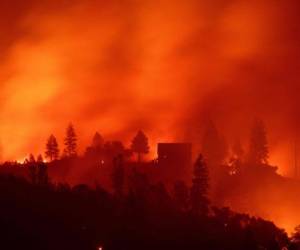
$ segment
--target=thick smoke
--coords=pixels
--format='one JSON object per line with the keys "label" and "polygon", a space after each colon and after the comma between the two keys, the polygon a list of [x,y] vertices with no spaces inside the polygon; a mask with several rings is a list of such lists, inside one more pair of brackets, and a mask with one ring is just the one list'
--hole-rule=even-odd
{"label": "thick smoke", "polygon": [[[211,0],[171,0],[110,0],[74,0],[70,1],[36,0],[2,0],[0,4],[0,30],[1,34],[0,45],[0,159],[6,160],[21,159],[31,152],[35,154],[43,152],[46,138],[53,132],[62,141],[65,127],[71,121],[76,125],[82,150],[97,129],[106,139],[123,139],[127,144],[137,129],[143,129],[151,140],[153,147],[157,141],[201,141],[201,131],[207,119],[212,119],[230,143],[238,137],[246,144],[252,122],[257,117],[264,119],[267,126],[271,150],[271,163],[279,165],[280,174],[292,175],[294,154],[293,145],[297,137],[297,129],[300,125],[298,104],[299,88],[300,48],[299,11],[300,5],[298,0],[277,1],[271,0]],[[266,218],[276,219],[278,223],[291,230],[297,218],[294,205],[284,203],[288,208],[282,213],[271,204],[261,210],[267,213]],[[261,215],[260,207],[263,203],[255,202],[254,207],[248,209]],[[291,210],[293,215],[285,217]]]}
{"label": "thick smoke", "polygon": [[1,1],[1,41],[0,130],[4,159],[22,158],[30,152],[36,153],[43,152],[45,138],[52,132],[62,139],[65,126],[71,121],[77,126],[81,145],[87,144],[96,129],[108,139],[122,138],[126,143],[137,129],[143,128],[154,143],[166,140],[183,140],[200,141],[202,123],[209,117],[216,121],[217,126],[229,139],[239,137],[246,141],[251,123],[255,117],[264,118],[269,132],[272,162],[278,164],[282,173],[288,174],[292,162],[291,145],[294,140],[299,119],[297,103],[299,58],[299,1],[253,1],[231,0],[199,1],[195,0],[183,1],[137,1],[131,0],[95,1]]}

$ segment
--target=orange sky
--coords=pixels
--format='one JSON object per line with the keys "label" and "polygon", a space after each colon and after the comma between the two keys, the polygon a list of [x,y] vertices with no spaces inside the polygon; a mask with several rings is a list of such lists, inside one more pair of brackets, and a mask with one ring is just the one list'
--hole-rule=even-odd
{"label": "orange sky", "polygon": [[222,0],[206,1],[192,0],[182,1],[178,0],[142,1],[135,0],[89,1],[57,1],[13,0],[0,3],[1,18],[0,25],[1,38],[0,89],[0,140],[2,147],[2,160],[24,158],[29,152],[38,153],[44,151],[44,142],[50,133],[56,134],[61,141],[66,125],[71,121],[76,125],[82,147],[88,143],[96,129],[107,139],[121,138],[128,143],[130,137],[140,128],[144,129],[154,143],[160,140],[179,140],[200,141],[202,124],[207,116],[212,117],[225,136],[247,138],[252,120],[256,117],[264,118],[269,132],[272,162],[280,166],[280,173],[291,174],[289,167],[292,163],[291,147],[299,122],[298,101],[300,40],[298,8],[298,1]]}

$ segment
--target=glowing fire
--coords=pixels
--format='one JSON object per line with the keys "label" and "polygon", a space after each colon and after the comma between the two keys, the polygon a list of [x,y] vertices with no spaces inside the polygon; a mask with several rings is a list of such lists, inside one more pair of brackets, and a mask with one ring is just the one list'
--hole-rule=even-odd
{"label": "glowing fire", "polygon": [[[280,173],[291,176],[292,163],[286,142],[292,138],[299,124],[298,95],[298,77],[299,61],[296,57],[299,49],[299,39],[295,34],[298,17],[295,6],[287,1],[226,1],[222,4],[208,4],[207,1],[181,0],[144,1],[122,4],[117,1],[75,1],[63,7],[53,6],[53,1],[48,0],[44,11],[35,11],[41,5],[21,9],[22,17],[16,18],[3,12],[4,20],[9,20],[20,35],[10,34],[5,48],[0,47],[3,56],[0,69],[1,80],[0,91],[0,135],[3,160],[13,160],[29,153],[36,155],[45,151],[45,140],[53,132],[59,139],[59,144],[63,145],[64,128],[71,120],[75,123],[82,153],[96,129],[107,139],[121,139],[127,144],[138,129],[145,129],[151,141],[152,149],[150,158],[155,158],[155,144],[160,141],[191,141],[197,144],[200,140],[200,131],[204,119],[210,116],[220,125],[222,132],[230,137],[239,136],[245,138],[253,116],[261,116],[266,120],[271,143],[271,162],[279,167]],[[20,12],[12,4],[11,12]],[[18,162],[25,162],[21,157]]]}

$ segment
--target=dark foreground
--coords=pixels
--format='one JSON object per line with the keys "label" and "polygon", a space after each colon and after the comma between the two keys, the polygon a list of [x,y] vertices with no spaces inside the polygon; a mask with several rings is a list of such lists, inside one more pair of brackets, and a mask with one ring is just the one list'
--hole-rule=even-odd
{"label": "dark foreground", "polygon": [[210,249],[242,249],[246,250],[263,249],[276,250],[286,246],[290,249],[298,249],[290,241],[284,231],[277,228],[273,223],[241,214],[234,213],[227,209],[209,208],[209,212],[205,215],[197,213],[188,206],[184,207],[178,203],[178,198],[168,194],[162,184],[147,186],[143,184],[134,188],[126,195],[112,195],[99,187],[91,189],[84,185],[79,185],[71,188],[66,185],[35,185],[14,177],[0,176],[0,195],[1,199],[0,210],[1,249],[43,249],[47,250],[86,249],[125,249]]}

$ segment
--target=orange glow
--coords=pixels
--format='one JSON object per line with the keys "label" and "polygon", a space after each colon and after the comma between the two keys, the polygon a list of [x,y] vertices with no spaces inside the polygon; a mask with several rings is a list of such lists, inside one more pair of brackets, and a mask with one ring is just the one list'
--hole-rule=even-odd
{"label": "orange glow", "polygon": [[[0,135],[1,149],[0,160],[15,160],[31,152],[36,155],[45,151],[45,141],[52,132],[57,136],[62,147],[65,128],[69,122],[73,122],[78,133],[81,153],[95,132],[99,131],[106,140],[122,139],[127,146],[137,130],[143,129],[149,138],[151,146],[150,158],[155,157],[157,141],[192,141],[199,148],[203,123],[208,117],[212,118],[224,134],[231,138],[240,137],[247,146],[250,125],[254,117],[261,117],[266,121],[270,143],[271,163],[279,167],[279,173],[286,176],[293,176],[293,150],[289,145],[297,133],[300,115],[298,106],[299,84],[299,38],[295,31],[299,22],[295,4],[284,1],[222,1],[218,4],[213,1],[185,0],[137,1],[76,1],[61,5],[48,0],[46,5],[36,4],[25,7],[20,17],[13,16],[12,25],[19,35],[9,34],[7,45],[1,42],[0,48],[4,55],[0,65]],[[271,218],[289,230],[294,226],[292,216],[286,218],[271,214]],[[0,25],[3,35],[9,29]],[[17,11],[13,6],[11,12]]]}
{"label": "orange glow", "polygon": [[[1,140],[5,147],[3,154],[3,159],[14,159],[29,152],[39,153],[44,151],[44,141],[48,134],[55,133],[61,138],[67,123],[71,121],[75,123],[79,131],[82,146],[87,143],[94,131],[98,130],[107,138],[123,138],[127,143],[137,129],[142,128],[152,137],[154,146],[157,141],[181,139],[191,140],[186,122],[201,123],[201,113],[210,108],[205,103],[212,93],[227,86],[240,74],[237,70],[239,60],[261,61],[261,54],[272,38],[270,31],[280,6],[270,8],[258,1],[250,4],[242,2],[228,5],[223,12],[218,6],[212,6],[196,1],[164,1],[158,4],[149,2],[122,5],[115,2],[107,3],[84,3],[69,5],[48,12],[28,11],[19,24],[22,30],[28,31],[28,35],[14,41],[8,52],[8,58],[2,68],[5,78],[1,87],[4,98],[1,114],[5,119],[1,126]],[[216,20],[212,25],[211,21],[213,16]],[[195,121],[194,116],[200,117]],[[268,8],[268,12],[263,11]]]}
{"label": "orange glow", "polygon": [[[221,11],[221,6],[213,6],[197,1],[165,1],[159,4],[148,2],[123,5],[113,2],[109,4],[83,3],[65,6],[61,9],[46,12],[28,11],[19,24],[22,30],[28,31],[28,35],[14,41],[8,52],[8,57],[1,69],[4,78],[1,87],[2,105],[1,116],[5,118],[0,127],[1,140],[5,147],[3,154],[3,159],[14,159],[31,151],[36,154],[42,151],[46,136],[51,133],[55,133],[62,138],[63,128],[72,120],[77,126],[81,136],[81,145],[87,143],[94,130],[98,130],[108,138],[120,136],[127,141],[137,129],[142,128],[146,130],[155,142],[167,139],[181,139],[187,136],[186,128],[189,122],[201,123],[201,113],[223,104],[214,103],[214,93],[231,87],[233,81],[236,87],[231,95],[244,95],[242,100],[232,105],[242,105],[257,115],[259,109],[262,114],[271,110],[261,110],[254,106],[240,88],[248,89],[253,83],[239,67],[245,61],[258,65],[279,51],[271,29],[275,24],[282,6],[255,1],[250,3],[242,1],[229,4]],[[263,81],[265,76],[253,71],[256,81]],[[276,119],[287,119],[282,114],[273,114]],[[237,120],[246,119],[238,110]],[[276,131],[271,131],[271,136],[276,137]],[[220,110],[216,110],[215,116],[219,116]],[[273,70],[278,70],[272,61]],[[213,24],[211,18],[216,19]]]}

